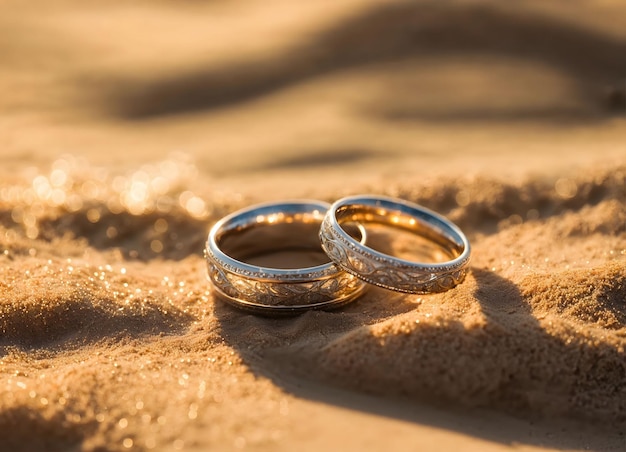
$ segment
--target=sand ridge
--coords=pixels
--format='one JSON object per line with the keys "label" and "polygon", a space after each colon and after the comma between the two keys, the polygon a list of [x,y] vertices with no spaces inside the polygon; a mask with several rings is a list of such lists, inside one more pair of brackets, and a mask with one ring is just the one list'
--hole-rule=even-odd
{"label": "sand ridge", "polygon": [[[376,450],[464,450],[469,451],[624,450],[625,392],[626,136],[625,132],[626,14],[621,0],[582,0],[572,5],[541,1],[320,0],[306,3],[283,0],[184,2],[33,0],[27,3],[7,1],[0,6],[0,235],[0,450],[257,450],[261,451]],[[294,318],[264,318],[237,311],[216,299],[206,279],[202,251],[208,228],[224,214],[255,203],[295,197],[330,200],[356,193],[377,193],[415,201],[451,218],[469,235],[474,251],[471,272],[462,286],[440,295],[409,296],[372,288],[362,299],[336,312],[310,312]],[[379,239],[390,251],[410,254],[413,244],[392,233]]]}
{"label": "sand ridge", "polygon": [[[314,312],[290,319],[263,318],[237,311],[216,299],[206,280],[199,238],[222,213],[251,201],[229,196],[211,200],[211,185],[199,180],[185,187],[173,187],[159,196],[178,202],[149,204],[144,212],[129,213],[135,205],[112,202],[112,193],[124,200],[125,194],[108,185],[116,176],[100,178],[108,202],[98,203],[82,185],[94,175],[80,165],[80,172],[69,171],[64,193],[82,198],[78,210],[57,205],[42,191],[33,211],[11,215],[23,205],[12,186],[3,186],[1,303],[2,391],[0,418],[7,447],[62,449],[79,443],[83,449],[198,445],[223,444],[224,438],[240,437],[257,446],[279,444],[289,419],[281,414],[289,397],[282,388],[301,381],[419,402],[445,403],[455,407],[485,407],[525,416],[553,416],[621,424],[626,413],[624,312],[626,245],[625,169],[589,168],[567,179],[578,195],[571,199],[561,186],[563,177],[528,179],[518,185],[484,177],[426,182],[426,186],[387,183],[385,190],[436,209],[458,222],[472,239],[474,254],[470,275],[462,285],[444,294],[409,296],[372,288],[361,300],[335,312]],[[214,204],[201,215],[176,194],[191,191]],[[202,435],[187,433],[189,425],[201,426],[214,425]],[[154,247],[154,240],[175,240],[180,247]],[[102,244],[102,237],[113,224],[119,231]],[[400,250],[405,244],[390,237],[393,248]],[[186,232],[197,221],[198,235]],[[42,236],[29,238],[34,226]],[[40,175],[49,179],[55,170]]]}

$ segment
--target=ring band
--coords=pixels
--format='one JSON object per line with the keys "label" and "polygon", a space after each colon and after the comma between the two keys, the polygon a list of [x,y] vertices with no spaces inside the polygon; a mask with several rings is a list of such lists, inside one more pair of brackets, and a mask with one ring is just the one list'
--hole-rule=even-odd
{"label": "ring band", "polygon": [[[219,295],[226,301],[238,307],[257,312],[273,314],[292,313],[313,309],[336,308],[356,299],[364,290],[366,285],[359,279],[338,267],[330,260],[324,264],[301,268],[277,268],[254,265],[244,262],[251,257],[240,258],[238,254],[255,252],[257,256],[286,249],[305,251],[317,250],[322,255],[318,237],[319,227],[330,205],[326,202],[306,200],[255,205],[224,217],[213,226],[208,236],[205,253],[208,265],[208,276]],[[365,243],[365,229],[357,224],[355,234],[360,236],[360,240],[354,239],[356,243]]]}
{"label": "ring band", "polygon": [[[398,199],[379,196],[362,195],[344,198],[334,203],[326,214],[320,232],[322,247],[328,256],[341,268],[367,282],[387,289],[408,293],[427,293],[442,292],[450,289],[462,282],[466,274],[470,256],[470,245],[466,237],[458,227],[444,217],[424,207]],[[370,223],[381,224],[405,230],[434,242],[450,256],[451,260],[437,263],[423,263],[406,260],[382,253],[354,240],[341,226],[347,222]]]}

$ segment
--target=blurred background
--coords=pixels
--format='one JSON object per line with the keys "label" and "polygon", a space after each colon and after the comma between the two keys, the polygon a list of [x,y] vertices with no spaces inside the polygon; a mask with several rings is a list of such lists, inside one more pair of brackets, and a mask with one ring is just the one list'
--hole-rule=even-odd
{"label": "blurred background", "polygon": [[609,164],[626,158],[626,3],[620,0],[428,1],[359,0],[317,0],[311,3],[288,0],[126,1],[4,0],[0,7],[0,148],[5,172],[26,165],[46,166],[63,154],[83,156],[96,165],[126,167],[163,159],[176,150],[191,156],[202,175],[227,185],[261,187],[267,181],[273,190],[299,194],[323,180],[336,186],[392,178],[419,178],[426,174],[484,172],[500,175],[584,165],[593,160]]}

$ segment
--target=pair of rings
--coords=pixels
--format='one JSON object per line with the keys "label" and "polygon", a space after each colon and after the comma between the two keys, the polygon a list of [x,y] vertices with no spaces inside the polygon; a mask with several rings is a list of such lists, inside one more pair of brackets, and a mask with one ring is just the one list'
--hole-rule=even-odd
{"label": "pair of rings", "polygon": [[[379,196],[362,195],[343,198],[331,205],[325,202],[304,200],[262,204],[243,209],[224,217],[213,226],[208,236],[205,253],[208,265],[208,276],[218,294],[226,301],[240,308],[266,314],[295,313],[312,309],[328,309],[340,307],[358,298],[370,284],[405,293],[431,293],[447,291],[462,282],[466,274],[470,257],[470,246],[466,237],[458,227],[444,217],[424,207],[398,199]],[[383,225],[415,234],[438,248],[447,260],[435,262],[421,262],[399,258],[376,250],[368,245],[367,225]],[[260,263],[258,258],[285,250],[299,253],[304,260],[309,259],[311,265],[297,268],[277,268],[264,262]],[[323,263],[318,260],[323,251]]]}

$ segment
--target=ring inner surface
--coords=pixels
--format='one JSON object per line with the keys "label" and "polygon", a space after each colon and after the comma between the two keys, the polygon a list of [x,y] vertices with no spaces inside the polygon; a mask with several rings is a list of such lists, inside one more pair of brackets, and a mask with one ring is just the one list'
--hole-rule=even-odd
{"label": "ring inner surface", "polygon": [[362,205],[347,205],[337,210],[336,215],[337,221],[344,230],[346,222],[358,222],[363,224],[366,228],[368,236],[368,247],[385,254],[410,261],[417,261],[425,263],[440,263],[454,259],[463,253],[464,247],[461,237],[456,237],[456,233],[437,219],[421,212],[414,212],[408,213],[398,209],[391,209],[383,207]]}
{"label": "ring inner surface", "polygon": [[[324,213],[316,212],[303,212],[273,213],[240,218],[225,225],[216,238],[217,245],[225,254],[241,262],[262,267],[281,269],[291,269],[308,268],[331,263],[321,246],[318,234]],[[347,224],[346,228],[347,232],[358,240],[362,239],[360,230],[355,226]]]}
{"label": "ring inner surface", "polygon": [[280,269],[308,268],[329,263],[329,259],[322,249],[318,237],[320,223],[318,219],[316,223],[280,223],[270,224],[264,223],[251,225],[247,227],[230,231],[222,235],[217,242],[223,252],[233,258],[249,264]]}

